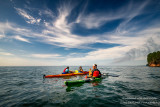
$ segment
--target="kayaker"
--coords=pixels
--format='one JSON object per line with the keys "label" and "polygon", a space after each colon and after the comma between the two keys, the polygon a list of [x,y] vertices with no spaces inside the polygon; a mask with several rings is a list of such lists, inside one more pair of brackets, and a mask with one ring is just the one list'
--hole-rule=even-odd
{"label": "kayaker", "polygon": [[63,70],[62,74],[73,73],[72,71],[69,71],[69,66],[68,66]]}
{"label": "kayaker", "polygon": [[97,68],[97,64],[94,64],[93,67],[92,73],[92,77],[100,78],[101,77],[101,73]]}
{"label": "kayaker", "polygon": [[93,76],[92,75],[92,72],[95,68],[95,64],[93,64],[93,69],[92,71],[90,67],[89,73],[89,77]]}
{"label": "kayaker", "polygon": [[83,73],[84,72],[82,68],[82,66],[80,66],[78,71],[79,73]]}

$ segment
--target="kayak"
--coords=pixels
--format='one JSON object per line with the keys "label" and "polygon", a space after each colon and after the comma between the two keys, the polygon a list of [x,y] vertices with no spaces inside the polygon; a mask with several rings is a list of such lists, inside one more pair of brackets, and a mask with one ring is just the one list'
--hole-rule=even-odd
{"label": "kayak", "polygon": [[92,82],[101,81],[101,78],[87,78],[89,79],[77,80],[69,80],[64,82],[66,86],[67,85],[68,86],[80,83],[85,83]]}
{"label": "kayak", "polygon": [[82,83],[83,85],[83,83],[96,82],[101,81],[101,80],[106,78],[108,75],[108,73],[102,73],[102,76],[100,78],[96,78],[94,76],[93,78],[88,76],[84,77],[87,79],[77,80],[68,80],[64,82],[65,84],[65,85],[69,86],[78,84]]}
{"label": "kayak", "polygon": [[45,75],[42,77],[46,78],[50,78],[59,77],[71,76],[80,75],[85,75],[89,73],[87,72],[83,72],[85,73],[72,73],[64,74],[52,75]]}
{"label": "kayak", "polygon": [[69,76],[82,75],[86,75],[88,73],[86,72],[84,73],[72,73],[64,74],[52,75],[44,75],[44,78],[48,78],[61,77]]}
{"label": "kayak", "polygon": [[49,78],[60,77],[71,76],[75,76],[75,74],[74,73],[70,73],[68,74],[64,74],[52,75],[46,75],[48,76],[44,75],[43,77],[45,78]]}

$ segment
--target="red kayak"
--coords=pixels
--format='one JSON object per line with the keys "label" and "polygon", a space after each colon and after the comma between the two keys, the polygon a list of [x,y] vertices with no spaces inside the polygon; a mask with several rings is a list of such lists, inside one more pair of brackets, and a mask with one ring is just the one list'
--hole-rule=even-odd
{"label": "red kayak", "polygon": [[72,73],[64,74],[52,75],[44,75],[44,78],[48,78],[61,77],[70,76],[81,75],[85,75],[89,73],[90,72],[85,72],[83,73]]}
{"label": "red kayak", "polygon": [[71,73],[67,74],[63,74],[53,75],[49,75],[45,76],[44,74],[44,78],[49,78],[60,77],[71,76],[75,76],[75,74]]}

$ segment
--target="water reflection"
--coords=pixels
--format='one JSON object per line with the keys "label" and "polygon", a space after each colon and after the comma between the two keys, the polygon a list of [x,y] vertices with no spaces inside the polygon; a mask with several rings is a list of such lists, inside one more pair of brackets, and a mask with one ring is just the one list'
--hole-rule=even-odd
{"label": "water reflection", "polygon": [[67,86],[66,91],[67,92],[73,91],[77,88],[75,87],[80,87],[85,83],[76,83],[78,84],[74,84],[70,86]]}
{"label": "water reflection", "polygon": [[[67,92],[73,91],[77,88],[75,87],[80,87],[84,85],[82,84],[86,84],[84,83],[75,83],[77,84],[74,84],[67,86],[66,91]],[[101,81],[96,81],[96,82],[85,83],[88,84],[89,85],[90,83],[92,87],[96,87],[96,86],[100,85]]]}

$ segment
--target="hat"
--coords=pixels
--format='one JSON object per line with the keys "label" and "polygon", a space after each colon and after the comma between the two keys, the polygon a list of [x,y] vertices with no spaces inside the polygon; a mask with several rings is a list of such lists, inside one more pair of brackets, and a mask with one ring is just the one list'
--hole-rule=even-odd
{"label": "hat", "polygon": [[93,66],[97,66],[97,64],[93,64]]}

